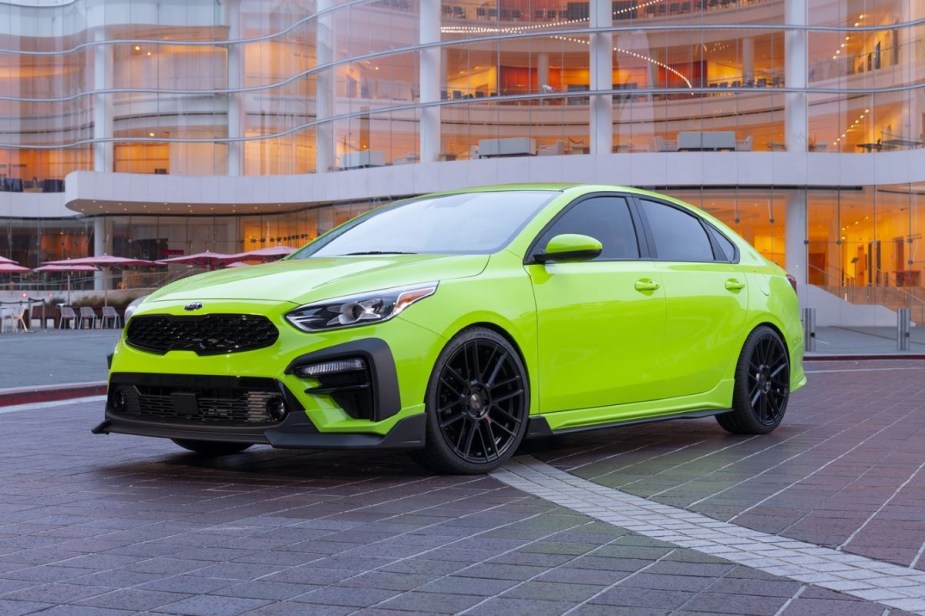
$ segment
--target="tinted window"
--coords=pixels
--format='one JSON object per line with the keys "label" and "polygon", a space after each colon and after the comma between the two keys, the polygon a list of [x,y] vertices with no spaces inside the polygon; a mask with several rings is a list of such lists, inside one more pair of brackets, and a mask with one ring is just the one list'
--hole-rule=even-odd
{"label": "tinted window", "polygon": [[715,261],[712,245],[706,232],[697,218],[679,209],[657,202],[642,200],[641,202],[654,239],[657,258],[661,260],[682,261]]}
{"label": "tinted window", "polygon": [[639,249],[634,227],[626,201],[622,198],[606,196],[586,199],[574,205],[561,216],[543,235],[536,248],[542,251],[552,237],[562,234],[583,234],[601,241],[603,249],[598,259],[633,259],[639,257]]}
{"label": "tinted window", "polygon": [[732,262],[736,260],[736,250],[734,244],[724,235],[713,227],[709,227],[710,230],[717,243],[721,247],[722,255],[727,261]]}

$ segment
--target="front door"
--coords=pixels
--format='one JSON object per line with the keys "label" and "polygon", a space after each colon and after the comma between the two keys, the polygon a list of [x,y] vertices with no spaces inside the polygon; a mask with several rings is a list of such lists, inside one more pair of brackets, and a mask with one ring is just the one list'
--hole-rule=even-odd
{"label": "front door", "polygon": [[603,243],[602,255],[592,260],[553,262],[526,266],[533,284],[538,317],[539,371],[538,377],[539,407],[543,413],[618,405],[658,397],[652,385],[659,381],[666,311],[664,293],[655,264],[641,259],[637,236],[626,200],[620,196],[603,195],[586,198],[575,203],[554,221],[539,240],[536,250],[541,251],[553,236],[568,233],[578,233],[596,238]]}

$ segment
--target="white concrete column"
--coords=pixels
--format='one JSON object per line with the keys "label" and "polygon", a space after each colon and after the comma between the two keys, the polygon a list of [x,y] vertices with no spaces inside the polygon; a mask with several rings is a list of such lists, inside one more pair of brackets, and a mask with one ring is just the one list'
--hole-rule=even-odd
{"label": "white concrete column", "polygon": [[802,298],[805,291],[803,287],[807,284],[808,276],[807,270],[808,266],[807,254],[808,250],[807,241],[808,237],[807,232],[808,225],[807,216],[807,193],[805,189],[790,191],[787,197],[785,232],[785,270],[796,278],[798,285],[798,291]]}
{"label": "white concrete column", "polygon": [[539,87],[538,92],[544,92],[543,85],[549,85],[549,53],[537,53],[537,83]]}
{"label": "white concrete column", "polygon": [[[98,93],[93,96],[93,139],[96,140],[113,137],[113,94]],[[94,90],[100,92],[112,87],[113,83],[113,62],[112,45],[102,43],[94,46]],[[114,172],[113,145],[111,141],[104,142],[94,141],[94,171],[101,172]],[[95,40],[99,43],[106,40],[106,28],[102,27],[95,32]]]}
{"label": "white concrete column", "polygon": [[[419,75],[420,103],[439,102],[442,76],[446,73],[442,62],[441,47],[433,47],[420,50]],[[419,155],[421,162],[436,161],[441,150],[441,108],[437,106],[421,108],[419,135]],[[419,20],[419,41],[422,45],[440,41],[441,2],[421,2]]]}
{"label": "white concrete column", "polygon": [[[333,62],[334,56],[333,14],[327,11],[333,7],[335,0],[318,0],[317,5],[319,16],[317,20],[316,49],[317,64],[320,66]],[[321,122],[316,132],[316,173],[325,173],[334,167],[336,162],[333,124],[329,122]],[[334,110],[334,74],[333,69],[325,69],[317,74],[316,83],[316,116],[319,121],[332,117]]]}
{"label": "white concrete column", "polygon": [[[232,92],[227,95],[227,134],[230,139],[241,139],[245,133],[244,126],[246,113],[242,94]],[[244,65],[243,50],[240,44],[228,43],[227,48],[227,81],[229,89],[240,88],[243,84]],[[232,41],[241,39],[240,14],[240,0],[227,0],[225,7],[225,20],[228,26],[228,39]],[[227,167],[228,176],[237,176],[243,174],[244,146],[243,141],[228,141]]]}
{"label": "white concrete column", "polygon": [[[104,217],[93,218],[94,230],[94,237],[93,256],[99,256],[107,253],[108,235],[108,226]],[[110,273],[108,269],[104,269],[94,273],[94,290],[101,291],[109,287]]]}
{"label": "white concrete column", "polygon": [[[613,96],[609,94],[592,94],[590,98],[590,128],[591,154],[611,153],[613,141]],[[613,87],[612,75],[613,63],[613,34],[609,32],[591,34],[590,45],[590,87],[592,91],[605,90],[610,91]],[[592,0],[590,6],[590,27],[608,27],[612,25],[612,0]]]}
{"label": "white concrete column", "polygon": [[742,40],[742,58],[743,84],[755,78],[755,43],[753,38],[747,37]]}
{"label": "white concrete column", "polygon": [[[785,95],[785,137],[787,150],[793,152],[807,151],[808,141],[808,102],[806,93],[808,69],[807,36],[805,30],[785,30],[785,87],[804,90],[799,92],[790,92]],[[804,0],[785,0],[785,24],[795,26],[805,26],[808,22],[806,4]]]}

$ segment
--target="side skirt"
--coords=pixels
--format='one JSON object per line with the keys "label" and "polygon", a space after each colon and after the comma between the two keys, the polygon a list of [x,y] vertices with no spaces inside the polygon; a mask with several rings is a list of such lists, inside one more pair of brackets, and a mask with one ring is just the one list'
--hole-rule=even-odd
{"label": "side skirt", "polygon": [[575,427],[571,427],[553,431],[550,427],[544,415],[531,416],[525,437],[526,439],[539,438],[575,433],[640,424],[679,419],[694,419],[712,416],[732,411],[732,409],[710,409],[698,411],[684,411],[679,413],[646,418],[611,422]]}

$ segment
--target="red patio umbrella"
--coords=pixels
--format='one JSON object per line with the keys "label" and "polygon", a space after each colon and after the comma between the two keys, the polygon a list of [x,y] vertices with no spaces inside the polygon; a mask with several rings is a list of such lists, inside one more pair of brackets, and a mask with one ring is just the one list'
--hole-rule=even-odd
{"label": "red patio umbrella", "polygon": [[67,273],[67,304],[70,304],[71,288],[71,274],[74,272],[92,272],[101,271],[96,266],[90,265],[71,264],[67,265],[55,265],[51,264],[35,268],[33,272],[63,272]]}
{"label": "red patio umbrella", "polygon": [[[152,266],[156,263],[149,260],[115,256],[105,254],[79,258],[45,262],[44,265],[93,265],[105,270],[117,267]],[[104,284],[104,305],[108,305],[108,290]]]}
{"label": "red patio umbrella", "polygon": [[[5,274],[23,273],[27,273],[31,271],[31,269],[26,267],[21,266],[12,261],[7,261],[5,262],[0,262],[0,275]],[[12,290],[12,280],[10,283],[10,287]]]}
{"label": "red patio umbrella", "polygon": [[0,263],[17,263],[17,262],[11,259],[1,256],[0,257]]}
{"label": "red patio umbrella", "polygon": [[6,262],[0,262],[0,273],[27,273],[33,270],[29,269],[31,268],[21,266],[11,261]]}
{"label": "red patio umbrella", "polygon": [[228,256],[228,261],[249,260],[256,260],[269,261],[289,255],[297,249],[286,246],[278,245],[239,253]]}
{"label": "red patio umbrella", "polygon": [[219,264],[229,260],[232,255],[216,252],[206,251],[187,255],[183,255],[159,260],[155,263],[162,264],[167,264],[174,263],[185,264],[212,269]]}
{"label": "red patio umbrella", "polygon": [[148,266],[155,265],[155,262],[148,260],[114,256],[106,254],[100,255],[45,262],[44,265],[93,265],[102,268],[139,266]]}

